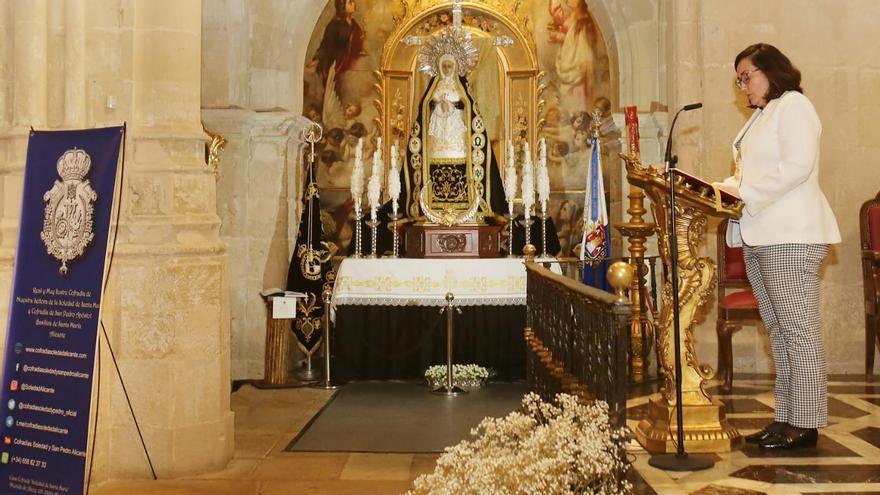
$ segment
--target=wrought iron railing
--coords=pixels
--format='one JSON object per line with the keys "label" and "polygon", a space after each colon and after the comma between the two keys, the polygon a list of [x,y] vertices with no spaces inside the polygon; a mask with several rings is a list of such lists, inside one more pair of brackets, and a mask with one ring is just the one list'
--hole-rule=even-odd
{"label": "wrought iron railing", "polygon": [[527,301],[528,315],[525,336],[527,344],[527,378],[530,389],[547,399],[560,392],[574,394],[586,400],[602,400],[608,404],[612,424],[621,427],[626,425],[627,355],[629,324],[632,307],[628,300],[618,301],[615,295],[591,287],[557,274],[538,264],[527,262]]}
{"label": "wrought iron railing", "polygon": [[[660,301],[658,299],[658,287],[665,280],[666,274],[665,268],[659,256],[646,256],[639,258],[640,264],[633,257],[621,257],[605,258],[598,262],[608,266],[617,261],[624,261],[634,267],[640,266],[641,276],[635,277],[633,283],[639,286],[640,297],[634,299],[631,288],[626,289],[626,295],[634,305],[628,329],[629,336],[627,349],[628,357],[627,371],[631,383],[640,383],[657,377],[657,360],[655,354],[656,350],[654,345],[655,331],[654,322],[659,320]],[[564,259],[551,261],[550,264],[558,264],[563,275],[571,279],[579,281],[583,280],[584,267],[585,261]],[[596,276],[606,276],[596,269]]]}

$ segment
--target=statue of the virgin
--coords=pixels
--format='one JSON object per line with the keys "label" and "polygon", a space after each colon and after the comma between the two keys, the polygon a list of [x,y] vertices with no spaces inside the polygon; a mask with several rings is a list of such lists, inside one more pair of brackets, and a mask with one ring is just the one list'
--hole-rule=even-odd
{"label": "statue of the virgin", "polygon": [[428,133],[431,156],[436,159],[464,159],[467,155],[465,144],[467,129],[464,120],[462,105],[462,99],[454,77],[456,70],[456,60],[452,55],[446,54],[439,59],[439,69],[440,79],[435,88],[431,101],[432,110],[430,116]]}
{"label": "statue of the virgin", "polygon": [[477,50],[468,31],[460,27],[449,26],[425,41],[419,52],[419,70],[430,77],[416,110],[407,147],[406,166],[403,170],[403,204],[407,215],[411,220],[450,225],[469,223],[483,224],[497,212],[503,211],[504,200],[500,177],[489,142],[485,124],[470,90],[467,76],[478,63]]}

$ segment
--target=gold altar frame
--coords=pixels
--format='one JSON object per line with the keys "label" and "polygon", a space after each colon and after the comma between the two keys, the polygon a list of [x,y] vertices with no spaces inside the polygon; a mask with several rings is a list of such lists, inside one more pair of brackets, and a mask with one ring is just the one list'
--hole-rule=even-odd
{"label": "gold altar frame", "polygon": [[[495,52],[500,63],[498,87],[502,125],[498,138],[502,141],[496,153],[487,139],[487,147],[485,173],[489,174],[490,155],[495,152],[499,167],[507,163],[507,148],[503,143],[526,140],[534,150],[538,132],[543,124],[541,117],[545,101],[540,100],[544,87],[541,80],[544,74],[539,70],[536,47],[527,19],[519,15],[519,3],[506,0],[472,0],[461,2],[464,21],[462,27],[470,31],[475,38],[508,36],[514,43],[495,45]],[[376,124],[384,137],[382,155],[388,157],[390,148],[396,139],[400,141],[399,149],[405,149],[410,130],[417,114],[421,94],[417,94],[419,46],[405,43],[406,38],[412,36],[429,37],[451,24],[451,13],[447,23],[430,25],[429,21],[437,15],[450,14],[454,3],[450,0],[397,0],[403,13],[393,19],[397,28],[388,38],[383,48],[379,69],[374,74],[377,81],[374,87],[378,97],[373,101],[378,113]],[[472,167],[472,156],[467,156],[468,170]],[[407,190],[408,197],[413,198],[412,191]],[[484,30],[485,26],[491,27],[491,33]],[[483,196],[488,201],[489,190]],[[403,164],[404,171],[410,164]]]}

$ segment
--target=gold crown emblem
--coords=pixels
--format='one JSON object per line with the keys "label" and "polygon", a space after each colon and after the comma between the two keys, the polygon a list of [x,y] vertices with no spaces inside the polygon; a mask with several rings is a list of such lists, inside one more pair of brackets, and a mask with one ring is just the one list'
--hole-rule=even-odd
{"label": "gold crown emblem", "polygon": [[82,181],[88,175],[91,165],[91,158],[84,150],[78,149],[72,149],[64,152],[58,160],[56,165],[58,174],[64,181],[73,180],[77,180]]}

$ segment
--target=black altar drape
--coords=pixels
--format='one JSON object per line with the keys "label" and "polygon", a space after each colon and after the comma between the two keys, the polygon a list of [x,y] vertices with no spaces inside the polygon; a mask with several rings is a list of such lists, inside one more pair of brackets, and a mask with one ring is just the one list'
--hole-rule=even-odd
{"label": "black altar drape", "polygon": [[[440,314],[440,307],[410,306],[353,306],[338,306],[336,313],[336,323],[331,345],[334,376],[345,381],[358,380],[419,379],[428,366],[446,363],[446,314]],[[455,314],[454,358],[455,364],[478,364],[496,371],[498,380],[525,379],[525,347],[523,332],[526,322],[526,306],[463,306],[461,314]]]}

